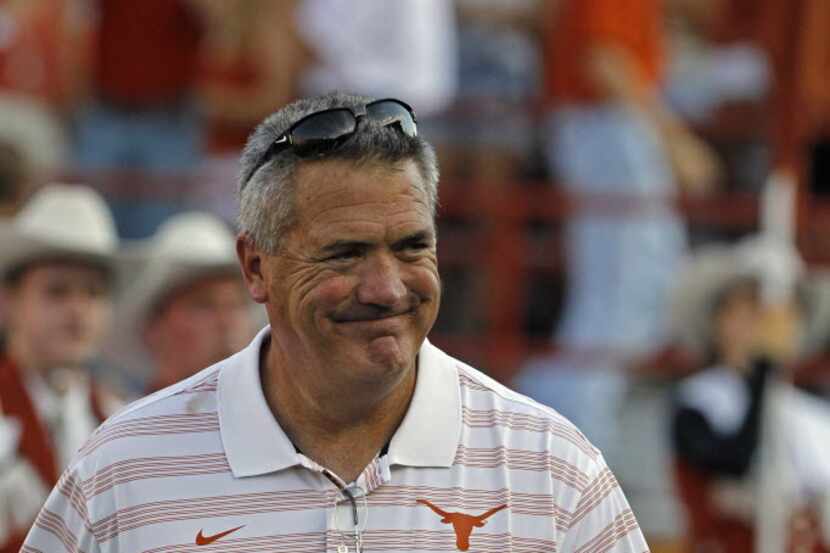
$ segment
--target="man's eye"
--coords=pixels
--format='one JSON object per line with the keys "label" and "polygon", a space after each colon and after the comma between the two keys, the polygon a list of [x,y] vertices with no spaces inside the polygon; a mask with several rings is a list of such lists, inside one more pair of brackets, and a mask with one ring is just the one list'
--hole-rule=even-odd
{"label": "man's eye", "polygon": [[406,253],[417,253],[426,250],[430,247],[429,243],[422,241],[405,242],[399,250]]}
{"label": "man's eye", "polygon": [[334,261],[351,260],[360,256],[360,252],[356,250],[345,250],[334,254],[328,257],[327,260]]}

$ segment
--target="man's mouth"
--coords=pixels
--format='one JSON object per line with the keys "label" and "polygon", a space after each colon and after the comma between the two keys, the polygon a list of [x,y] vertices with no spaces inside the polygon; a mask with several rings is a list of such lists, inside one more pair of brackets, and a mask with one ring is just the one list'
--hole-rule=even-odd
{"label": "man's mouth", "polygon": [[369,315],[344,315],[331,317],[335,323],[343,324],[358,323],[366,323],[377,322],[404,316],[412,315],[416,312],[416,308],[410,308],[410,309],[398,312]]}

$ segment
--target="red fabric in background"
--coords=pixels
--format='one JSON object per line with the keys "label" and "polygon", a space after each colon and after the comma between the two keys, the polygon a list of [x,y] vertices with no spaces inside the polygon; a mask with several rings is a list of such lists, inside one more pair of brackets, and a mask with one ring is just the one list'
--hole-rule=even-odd
{"label": "red fabric in background", "polygon": [[67,47],[62,42],[62,27],[68,15],[68,2],[61,0],[42,0],[24,9],[12,9],[10,1],[0,0],[0,10],[8,10],[3,16],[4,34],[0,42],[0,91],[24,94],[39,100],[49,105],[61,105],[66,99],[69,85],[61,68],[61,48]]}
{"label": "red fabric in background", "polygon": [[191,93],[196,78],[201,27],[198,17],[183,2],[175,0],[100,0],[98,4],[99,20],[94,62],[94,80],[99,98],[114,105],[127,108],[159,108],[181,100]]}
{"label": "red fabric in background", "polygon": [[662,76],[664,54],[663,35],[663,12],[661,0],[564,0],[558,10],[554,12],[555,21],[549,30],[545,48],[546,71],[545,98],[547,104],[591,104],[601,100],[586,71],[587,58],[591,48],[601,45],[615,46],[628,52],[647,83],[656,85]]}
{"label": "red fabric in background", "polygon": [[[240,93],[250,90],[255,90],[259,85],[263,77],[256,67],[250,60],[242,59],[235,59],[224,65],[218,63],[206,64],[203,70],[202,80],[213,82],[213,86],[219,86],[234,90]],[[258,121],[252,121],[247,124],[222,120],[220,117],[215,116],[208,119],[207,124],[207,150],[213,154],[234,153],[241,151]]]}

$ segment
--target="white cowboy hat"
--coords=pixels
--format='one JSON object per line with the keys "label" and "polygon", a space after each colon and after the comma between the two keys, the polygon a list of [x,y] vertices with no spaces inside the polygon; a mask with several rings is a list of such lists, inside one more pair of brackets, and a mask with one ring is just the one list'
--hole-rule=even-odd
{"label": "white cowboy hat", "polygon": [[163,223],[152,237],[135,243],[125,249],[120,261],[124,281],[128,281],[123,291],[123,315],[134,328],[143,326],[153,311],[165,297],[179,287],[203,277],[225,274],[241,275],[237,262],[234,236],[225,223],[213,215],[202,212],[187,212],[172,217]]}
{"label": "white cowboy hat", "polygon": [[[687,259],[679,274],[670,305],[670,335],[684,346],[699,354],[705,354],[711,342],[713,303],[717,295],[724,287],[740,278],[757,278],[766,292],[774,296],[794,290],[795,284],[804,285],[812,281],[804,274],[804,265],[797,251],[790,245],[774,239],[754,235],[736,244],[707,246]],[[808,334],[818,332],[812,323],[816,311],[810,308],[808,315]],[[809,293],[812,287],[801,287]]]}
{"label": "white cowboy hat", "polygon": [[37,191],[15,217],[0,221],[0,273],[5,274],[28,263],[42,259],[57,258],[78,259],[107,267],[111,267],[118,242],[114,223],[110,212],[103,198],[89,187],[60,184],[50,184]]}

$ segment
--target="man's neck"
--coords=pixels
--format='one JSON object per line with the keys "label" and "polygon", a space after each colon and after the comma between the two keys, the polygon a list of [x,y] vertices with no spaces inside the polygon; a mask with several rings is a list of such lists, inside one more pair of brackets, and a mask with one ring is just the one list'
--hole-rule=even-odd
{"label": "man's neck", "polygon": [[415,366],[385,394],[367,394],[365,390],[350,390],[348,386],[341,387],[334,399],[331,389],[321,389],[305,379],[284,359],[268,348],[268,353],[263,353],[260,364],[264,391],[269,407],[282,428],[294,444],[303,454],[332,471],[346,482],[352,482],[391,438],[403,419],[414,392],[416,373]]}

